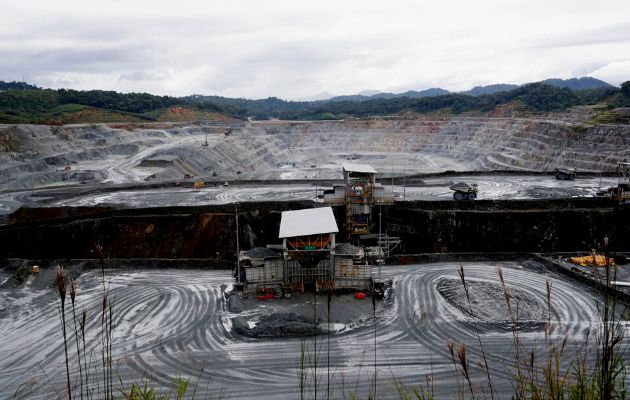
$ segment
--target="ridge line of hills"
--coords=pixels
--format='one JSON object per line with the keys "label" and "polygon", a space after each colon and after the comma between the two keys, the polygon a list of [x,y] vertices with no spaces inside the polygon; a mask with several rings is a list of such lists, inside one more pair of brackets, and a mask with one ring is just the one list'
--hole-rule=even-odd
{"label": "ridge line of hills", "polygon": [[[427,97],[451,94],[459,94],[477,96],[496,93],[515,89],[525,85],[499,83],[482,86],[477,86],[465,91],[454,92],[440,88],[431,88],[418,91],[414,90],[410,90],[399,93],[394,93],[375,91],[364,91],[358,94],[337,96],[330,95],[330,98],[323,98],[313,101],[362,101],[370,99],[403,97],[416,98]],[[590,77],[580,77],[582,78],[559,79],[548,79],[535,83],[540,83],[561,88],[567,88],[573,90],[583,90],[605,88],[613,88],[614,86],[604,81]]]}
{"label": "ridge line of hills", "polygon": [[440,89],[429,89],[422,91],[409,91],[398,94],[378,93],[358,98],[351,96],[340,96],[328,100],[310,101],[287,101],[273,97],[257,100],[196,95],[182,97],[158,96],[145,93],[122,93],[98,90],[81,91],[70,89],[45,89],[22,82],[0,82],[0,123],[66,124],[71,123],[181,121],[252,118],[257,119],[314,120],[340,119],[353,117],[384,116],[400,114],[479,115],[490,113],[500,107],[531,113],[562,111],[574,106],[597,105],[604,110],[630,106],[630,81],[622,84],[620,89],[594,78],[574,78],[567,80],[553,79],[519,86],[504,84],[499,84],[473,88],[465,92],[453,93]]}

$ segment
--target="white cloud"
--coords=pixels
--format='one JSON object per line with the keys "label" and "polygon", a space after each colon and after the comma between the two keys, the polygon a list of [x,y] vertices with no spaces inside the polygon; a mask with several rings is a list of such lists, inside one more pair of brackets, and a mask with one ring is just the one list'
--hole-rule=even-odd
{"label": "white cloud", "polygon": [[366,0],[302,2],[291,0],[235,0],[227,2],[201,0],[151,1],[5,0],[3,22],[0,26],[0,80],[26,79],[41,85],[151,92],[159,94],[183,95],[197,93],[256,98],[275,96],[286,98],[306,97],[325,91],[337,94],[351,94],[366,89],[400,91],[440,86],[452,90],[464,90],[476,85],[496,83],[521,83],[553,77],[565,78],[590,75],[615,83],[628,79],[628,58],[630,51],[630,3],[625,0],[603,0],[596,2],[581,0],[514,0],[443,1],[432,3],[408,0],[387,2]]}
{"label": "white cloud", "polygon": [[607,64],[588,74],[599,79],[604,80],[613,84],[618,85],[626,81],[630,81],[630,59],[624,59],[626,60],[614,61]]}

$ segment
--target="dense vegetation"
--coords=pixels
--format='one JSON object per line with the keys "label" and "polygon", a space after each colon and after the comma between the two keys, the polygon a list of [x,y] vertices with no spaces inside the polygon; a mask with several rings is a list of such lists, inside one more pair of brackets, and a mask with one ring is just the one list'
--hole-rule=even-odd
{"label": "dense vegetation", "polygon": [[[421,97],[414,96],[402,97],[373,96],[363,101],[345,100],[302,102],[286,101],[274,97],[258,100],[252,100],[198,95],[183,97],[157,96],[145,93],[122,93],[101,90],[81,91],[66,89],[42,89],[20,82],[0,83],[0,108],[0,122],[11,123],[60,123],[77,119],[76,114],[80,112],[91,115],[98,114],[110,119],[115,113],[122,120],[154,120],[159,113],[170,107],[184,107],[201,112],[216,112],[245,118],[266,119],[271,118],[305,120],[314,119],[329,119],[391,115],[409,112],[421,114],[436,113],[460,114],[465,113],[487,113],[501,105],[516,104],[532,112],[560,111],[572,106],[605,102],[612,106],[625,106],[629,97],[622,94],[630,90],[625,83],[622,90],[612,87],[581,90],[574,90],[541,83],[527,84],[514,89],[475,96],[451,93]],[[71,113],[75,117],[67,117]]]}
{"label": "dense vegetation", "polygon": [[0,81],[0,91],[11,90],[34,90],[39,89],[37,86],[31,85],[25,82],[19,82],[15,81],[9,82]]}
{"label": "dense vegetation", "polygon": [[575,105],[596,104],[619,92],[617,88],[604,88],[578,91],[537,83],[519,87],[513,90],[478,96],[454,94],[417,98],[404,97],[387,99],[377,98],[359,102],[352,101],[289,102],[274,98],[259,100],[232,99],[213,96],[196,96],[185,98],[191,105],[202,107],[213,104],[235,115],[250,116],[261,119],[273,117],[283,119],[325,119],[382,115],[389,115],[409,111],[423,114],[442,111],[457,114],[472,112],[488,112],[501,105],[518,101],[532,111],[559,111]]}

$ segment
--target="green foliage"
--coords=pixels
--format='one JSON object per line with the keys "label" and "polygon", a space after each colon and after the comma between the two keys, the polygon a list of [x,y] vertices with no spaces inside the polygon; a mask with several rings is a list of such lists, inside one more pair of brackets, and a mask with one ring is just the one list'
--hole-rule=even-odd
{"label": "green foliage", "polygon": [[47,89],[45,90],[27,90],[21,91],[13,90],[2,92],[0,94],[0,110],[11,110],[19,113],[36,114],[42,114],[47,112],[57,106],[61,104],[59,99],[60,97],[58,91]]}
{"label": "green foliage", "polygon": [[590,125],[601,124],[630,124],[630,116],[626,113],[622,113],[617,110],[613,109],[607,109],[604,111],[600,112],[596,115],[585,122],[585,123]]}
{"label": "green foliage", "polygon": [[[105,267],[103,259],[103,248],[95,243],[94,250],[100,261],[101,267],[101,279],[103,295],[101,314],[101,330],[100,335],[86,335],[87,313],[84,309],[79,319],[75,311],[77,287],[71,278],[68,284],[62,268],[58,269],[55,278],[56,287],[59,301],[58,305],[61,321],[65,354],[67,382],[67,395],[70,400],[73,395],[77,398],[76,394],[80,386],[80,398],[83,399],[84,388],[88,398],[93,398],[89,394],[98,395],[107,400],[115,399],[114,392],[120,392],[124,399],[131,400],[172,400],[171,393],[164,395],[159,395],[153,385],[149,386],[149,381],[145,378],[142,384],[133,383],[127,390],[117,370],[115,371],[119,381],[120,387],[114,389],[113,350],[112,346],[114,334],[114,309],[110,297],[110,292],[105,280]],[[77,352],[76,362],[79,367],[79,387],[76,383],[76,377],[70,378],[71,369],[69,363],[66,328],[66,314],[65,309],[66,299],[68,292],[72,306],[72,314],[73,324],[67,324],[74,327]],[[86,356],[88,347],[86,347],[86,336],[91,336],[93,341],[100,341],[102,360],[102,383],[92,376],[91,381],[88,372]],[[172,388],[175,392],[177,400],[185,400],[189,385],[189,380],[177,375],[172,382]],[[81,369],[81,360],[83,356],[85,364],[85,375]],[[13,397],[25,389],[20,386]],[[196,385],[190,398],[195,399]],[[81,341],[84,345],[81,352]]]}
{"label": "green foliage", "polygon": [[121,389],[120,388],[120,392],[124,399],[129,400],[152,400],[165,399],[165,397],[158,397],[157,393],[154,387],[149,387],[146,381],[143,386],[139,386],[134,383],[129,390]]}
{"label": "green foliage", "polygon": [[35,90],[39,89],[37,86],[29,84],[25,82],[20,82],[16,81],[8,82],[0,81],[0,91],[15,90]]}
{"label": "green foliage", "polygon": [[614,88],[598,88],[596,89],[590,89],[577,91],[573,92],[577,97],[580,104],[591,105],[596,104],[613,96],[619,91]]}
{"label": "green foliage", "polygon": [[630,96],[625,96],[620,92],[611,97],[609,101],[610,105],[611,104],[615,107],[630,107]]}
{"label": "green foliage", "polygon": [[182,104],[182,101],[176,98],[164,96],[156,96],[144,93],[132,93],[126,94],[109,91],[80,91],[63,89],[57,90],[43,89],[41,90],[11,90],[0,92],[0,122],[21,123],[39,123],[65,113],[81,111],[88,107],[115,111],[124,113],[143,114],[169,107]]}
{"label": "green foliage", "polygon": [[360,102],[348,100],[341,101],[294,102],[271,98],[260,100],[232,99],[214,96],[193,96],[185,99],[198,107],[214,104],[223,110],[239,116],[251,116],[258,119],[274,118],[287,119],[326,119],[348,117],[362,117],[398,114],[408,111],[422,114],[433,113],[443,110],[449,110],[455,114],[482,112],[488,112],[500,105],[511,103],[519,103],[534,111],[559,111],[575,105],[594,104],[616,93],[616,89],[607,88],[578,91],[537,83],[522,86],[512,90],[478,96],[472,96],[461,94],[449,94],[437,96],[416,98],[403,97],[389,98],[371,98]]}
{"label": "green foliage", "polygon": [[58,90],[60,104],[77,104],[106,109],[124,111],[135,113],[143,113],[170,106],[181,104],[181,101],[176,98],[165,96],[157,96],[145,93],[129,93],[125,94],[112,91],[90,90],[92,91],[81,91],[65,89]]}
{"label": "green foliage", "polygon": [[177,400],[183,400],[187,391],[189,383],[189,381],[188,380],[178,376],[173,381],[173,386],[176,392],[177,398]]}
{"label": "green foliage", "polygon": [[[426,97],[403,96],[399,97],[370,97],[363,101],[341,100],[330,101],[302,102],[287,101],[272,97],[265,99],[253,100],[197,95],[178,98],[166,96],[157,96],[145,93],[122,93],[98,90],[82,91],[67,89],[58,90],[30,88],[26,90],[12,90],[0,91],[0,122],[19,123],[42,123],[70,110],[79,111],[80,106],[131,114],[153,120],[169,107],[180,106],[203,112],[216,112],[239,117],[252,117],[256,119],[278,118],[288,120],[326,120],[350,117],[363,117],[392,115],[410,112],[421,114],[432,114],[446,110],[450,113],[474,115],[490,112],[500,105],[521,104],[529,110],[542,112],[559,111],[575,105],[595,104],[605,101],[614,106],[620,107],[630,103],[630,96],[624,96],[615,88],[598,88],[579,91],[538,83],[521,86],[515,89],[477,96],[453,93]],[[621,90],[630,91],[630,82],[626,82]]]}
{"label": "green foliage", "polygon": [[325,112],[325,113],[317,115],[316,115],[312,118],[315,120],[333,120],[340,119],[337,117],[333,114],[329,112]]}
{"label": "green foliage", "polygon": [[585,132],[587,130],[588,126],[581,124],[573,124],[575,125],[571,125],[570,128],[571,129],[573,133],[578,134],[578,135]]}
{"label": "green foliage", "polygon": [[[146,380],[142,386],[133,383],[129,389],[121,388],[119,391],[125,400],[167,400],[171,399],[170,395],[158,395],[158,394],[154,386],[150,386]],[[175,391],[177,400],[184,400],[189,387],[189,380],[179,377],[173,378],[172,386]]]}
{"label": "green foliage", "polygon": [[516,94],[516,99],[520,100],[527,105],[538,111],[552,111],[565,109],[573,105],[579,104],[579,98],[574,92],[569,89],[536,83],[525,86],[508,93]]}

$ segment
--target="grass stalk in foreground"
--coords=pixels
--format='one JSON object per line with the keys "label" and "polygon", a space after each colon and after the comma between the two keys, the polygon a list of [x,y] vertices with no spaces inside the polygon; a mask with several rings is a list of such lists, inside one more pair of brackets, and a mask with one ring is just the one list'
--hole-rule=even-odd
{"label": "grass stalk in foreground", "polygon": [[79,370],[80,394],[80,399],[83,400],[83,374],[81,361],[80,340],[79,332],[77,326],[77,320],[75,304],[76,294],[76,287],[75,283],[72,278],[70,281],[70,296],[71,300],[73,317],[74,327],[75,341],[77,353],[78,366]]}
{"label": "grass stalk in foreground", "polygon": [[[486,353],[481,340],[481,336],[479,331],[474,312],[472,308],[470,297],[469,289],[465,279],[465,275],[463,266],[458,267],[458,272],[461,281],[463,285],[471,316],[472,316],[473,324],[478,342],[481,352],[486,374],[488,384],[491,397],[492,400],[494,400],[494,390],[492,384],[492,380],[490,374]],[[471,395],[474,397],[472,390],[472,386],[470,386],[471,390]],[[465,348],[463,348],[463,353],[465,357]]]}
{"label": "grass stalk in foreground", "polygon": [[65,315],[66,286],[64,273],[63,268],[58,268],[56,274],[56,279],[57,291],[59,296],[60,302],[59,309],[62,327],[63,335],[65,358],[67,381],[67,386],[68,398],[71,400],[72,396],[72,390],[70,380],[70,374],[68,353],[67,344],[66,320]]}

